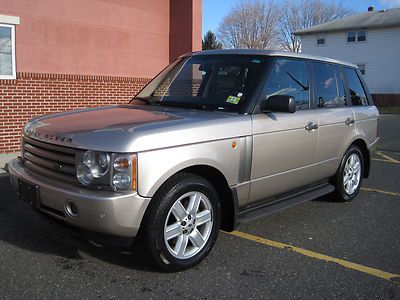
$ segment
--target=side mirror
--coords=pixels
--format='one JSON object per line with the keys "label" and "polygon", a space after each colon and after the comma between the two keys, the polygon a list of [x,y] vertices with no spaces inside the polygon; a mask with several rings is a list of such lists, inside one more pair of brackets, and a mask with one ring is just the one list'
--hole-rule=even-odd
{"label": "side mirror", "polygon": [[294,113],[296,110],[296,105],[294,97],[287,95],[272,95],[274,96],[270,96],[267,100],[262,101],[260,105],[260,110],[263,112],[283,112]]}

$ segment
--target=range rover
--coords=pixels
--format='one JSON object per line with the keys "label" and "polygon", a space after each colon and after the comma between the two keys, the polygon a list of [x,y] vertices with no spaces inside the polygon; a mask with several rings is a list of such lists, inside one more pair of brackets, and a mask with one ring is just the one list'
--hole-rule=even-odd
{"label": "range rover", "polygon": [[29,121],[23,130],[21,142],[21,156],[8,164],[12,184],[20,198],[31,204],[39,212],[80,230],[83,235],[96,242],[130,246],[136,236],[157,264],[164,270],[175,271],[190,268],[204,259],[215,243],[219,230],[232,231],[240,223],[325,195],[336,201],[352,201],[356,196],[363,180],[370,173],[370,153],[377,143],[378,111],[373,102],[361,74],[355,65],[331,59],[284,52],[256,50],[214,50],[183,55],[162,71],[127,104],[80,110],[36,117]]}

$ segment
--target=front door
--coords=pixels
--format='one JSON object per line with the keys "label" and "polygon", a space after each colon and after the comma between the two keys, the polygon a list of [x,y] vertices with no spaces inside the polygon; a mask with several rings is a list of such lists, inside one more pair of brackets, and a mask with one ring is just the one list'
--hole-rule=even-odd
{"label": "front door", "polygon": [[317,124],[317,113],[310,105],[310,96],[307,63],[301,59],[277,58],[273,65],[271,73],[265,87],[264,99],[274,95],[289,95],[295,98],[297,109],[296,113],[257,113],[252,116],[253,128],[253,153],[249,204],[280,194],[288,192],[307,185],[317,180],[313,172],[313,168],[316,161],[316,155],[318,131]]}

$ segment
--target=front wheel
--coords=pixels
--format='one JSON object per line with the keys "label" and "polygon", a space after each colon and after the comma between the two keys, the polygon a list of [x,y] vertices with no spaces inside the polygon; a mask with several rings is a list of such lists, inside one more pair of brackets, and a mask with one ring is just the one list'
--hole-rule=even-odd
{"label": "front wheel", "polygon": [[364,159],[361,151],[356,145],[352,145],[346,152],[342,159],[340,166],[338,170],[333,179],[336,189],[333,196],[336,201],[348,202],[354,199],[358,193],[360,189],[363,175],[364,165]]}
{"label": "front wheel", "polygon": [[201,262],[205,258],[212,248],[214,244],[218,234],[220,223],[220,208],[218,195],[214,188],[208,181],[201,177],[191,174],[181,173],[174,176],[166,182],[156,194],[152,201],[148,211],[145,217],[145,238],[148,249],[156,263],[163,269],[167,271],[177,271],[190,268]]}

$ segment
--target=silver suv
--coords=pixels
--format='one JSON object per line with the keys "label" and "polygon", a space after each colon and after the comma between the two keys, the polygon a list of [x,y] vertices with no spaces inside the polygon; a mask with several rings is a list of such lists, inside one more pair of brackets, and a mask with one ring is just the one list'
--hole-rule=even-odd
{"label": "silver suv", "polygon": [[239,222],[253,219],[302,202],[328,194],[336,201],[351,201],[357,195],[363,178],[368,177],[370,166],[370,152],[377,142],[378,113],[360,73],[355,65],[335,60],[290,53],[252,50],[216,50],[183,55],[157,76],[128,104],[67,112],[34,118],[24,127],[21,145],[22,155],[8,164],[11,181],[20,198],[28,202],[38,211],[79,230],[86,237],[96,242],[130,246],[135,236],[159,266],[168,271],[187,269],[199,263],[212,249],[220,229],[231,232]]}

